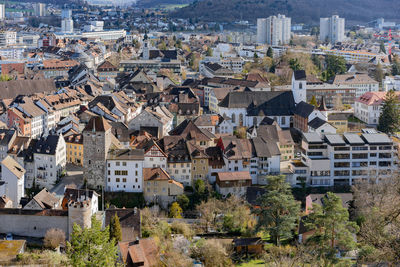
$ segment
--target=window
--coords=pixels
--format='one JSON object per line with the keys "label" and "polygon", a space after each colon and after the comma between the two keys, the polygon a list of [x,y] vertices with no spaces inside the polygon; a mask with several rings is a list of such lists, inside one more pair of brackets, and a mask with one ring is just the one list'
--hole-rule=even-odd
{"label": "window", "polygon": [[286,124],[286,117],[283,116],[281,119],[281,123],[282,125]]}
{"label": "window", "polygon": [[124,177],[122,181],[125,183],[126,183],[127,179],[126,181],[126,177],[125,179]]}
{"label": "window", "polygon": [[120,178],[116,178],[116,182],[120,182]]}
{"label": "window", "polygon": [[135,171],[135,176],[138,176],[138,171]]}
{"label": "window", "polygon": [[117,161],[116,164],[116,166],[120,166],[120,162]]}
{"label": "window", "polygon": [[233,112],[231,120],[233,124],[234,123],[236,122],[236,116]]}
{"label": "window", "polygon": [[122,166],[126,166],[128,164],[126,162],[122,162]]}

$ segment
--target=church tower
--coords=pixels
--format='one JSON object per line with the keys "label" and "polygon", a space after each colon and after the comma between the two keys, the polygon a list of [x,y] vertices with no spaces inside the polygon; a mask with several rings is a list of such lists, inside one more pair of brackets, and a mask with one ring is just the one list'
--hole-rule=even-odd
{"label": "church tower", "polygon": [[296,104],[300,103],[301,101],[305,102],[307,101],[307,97],[306,93],[307,89],[307,85],[306,74],[304,70],[298,70],[300,71],[295,71],[293,72],[292,81],[292,90],[294,99]]}

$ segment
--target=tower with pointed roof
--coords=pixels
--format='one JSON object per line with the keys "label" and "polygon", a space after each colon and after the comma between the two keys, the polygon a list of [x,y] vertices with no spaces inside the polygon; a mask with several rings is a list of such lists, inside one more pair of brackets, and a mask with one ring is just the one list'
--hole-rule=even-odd
{"label": "tower with pointed roof", "polygon": [[112,128],[108,122],[104,118],[99,116],[91,118],[89,122],[83,131],[83,156],[84,178],[89,188],[98,189],[105,186],[106,172],[106,162],[107,154],[110,148],[112,136],[111,129]]}
{"label": "tower with pointed roof", "polygon": [[293,71],[292,82],[292,90],[294,99],[296,104],[300,103],[301,101],[306,102],[307,96],[306,98],[307,84],[307,79],[306,72],[303,70]]}
{"label": "tower with pointed roof", "polygon": [[320,104],[318,108],[318,109],[325,118],[325,120],[328,120],[328,108],[326,106],[325,102],[325,98],[326,97],[322,96]]}

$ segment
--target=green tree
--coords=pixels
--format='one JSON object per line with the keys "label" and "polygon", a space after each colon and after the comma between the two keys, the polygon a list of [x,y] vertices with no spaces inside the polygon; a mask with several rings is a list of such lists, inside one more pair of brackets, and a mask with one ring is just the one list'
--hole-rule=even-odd
{"label": "green tree", "polygon": [[258,63],[258,61],[259,57],[257,53],[255,51],[253,58],[254,56],[254,63]]}
{"label": "green tree", "polygon": [[211,57],[213,55],[213,51],[211,47],[208,47],[206,52],[206,56]]}
{"label": "green tree", "polygon": [[188,197],[184,194],[177,196],[177,201],[180,206],[183,210],[186,210],[188,208],[189,202],[190,201]]}
{"label": "green tree", "polygon": [[179,202],[173,202],[170,208],[170,212],[169,217],[172,218],[176,218],[180,219],[183,218],[182,215],[183,211],[179,204],[177,203]]}
{"label": "green tree", "polygon": [[315,231],[313,235],[307,240],[307,244],[314,245],[320,259],[325,262],[330,262],[335,261],[337,248],[349,250],[356,248],[356,242],[352,236],[358,232],[359,228],[355,222],[349,221],[349,214],[347,209],[343,207],[341,198],[332,192],[328,192],[323,201],[323,206],[313,205],[313,211],[308,217],[305,224],[308,229]]}
{"label": "green tree", "polygon": [[392,134],[399,131],[400,125],[400,113],[398,95],[397,97],[396,93],[392,90],[386,93],[383,105],[381,114],[379,118],[378,130],[383,132],[385,133]]}
{"label": "green tree", "polygon": [[302,67],[298,59],[297,58],[293,58],[289,60],[289,65],[290,67],[293,71],[302,70]]}
{"label": "green tree", "polygon": [[379,62],[376,67],[373,74],[375,79],[380,83],[382,83],[382,81],[384,77],[385,76],[384,71],[380,62]]}
{"label": "green tree", "polygon": [[309,103],[309,104],[314,106],[317,107],[318,105],[315,95],[313,95]]}
{"label": "green tree", "polygon": [[67,254],[70,259],[73,266],[113,266],[118,256],[117,252],[117,248],[114,241],[110,242],[109,237],[109,226],[102,230],[102,223],[96,219],[94,215],[91,220],[91,228],[86,228],[82,229],[78,224],[73,224],[73,231],[69,242],[67,242]]}
{"label": "green tree", "polygon": [[292,194],[290,184],[286,182],[286,178],[283,174],[279,176],[270,176],[267,178],[268,182],[266,193],[260,197],[260,206],[258,228],[266,230],[270,235],[271,239],[276,245],[280,246],[282,239],[288,239],[292,238],[296,223],[300,210],[300,203],[295,200]]}
{"label": "green tree", "polygon": [[326,80],[332,79],[336,74],[343,74],[347,71],[346,62],[344,58],[340,56],[330,55],[329,54],[326,58],[326,71],[327,73]]}
{"label": "green tree", "polygon": [[268,47],[268,49],[266,55],[271,58],[273,58],[273,52],[272,47]]}
{"label": "green tree", "polygon": [[391,72],[392,72],[392,75],[399,75],[400,73],[400,60],[399,60],[397,55],[393,56]]}
{"label": "green tree", "polygon": [[10,75],[5,74],[1,74],[0,77],[0,82],[5,81],[9,81],[13,79],[9,76]]}
{"label": "green tree", "polygon": [[313,36],[318,36],[320,32],[320,31],[319,27],[312,27],[311,29],[311,33],[309,33]]}
{"label": "green tree", "polygon": [[115,212],[115,215],[111,218],[110,223],[110,228],[109,226],[110,234],[110,240],[114,239],[116,243],[117,243],[122,240],[122,232],[119,218]]}
{"label": "green tree", "polygon": [[206,187],[204,181],[201,179],[197,179],[195,182],[195,186],[194,186],[197,193],[200,194],[204,194],[206,189]]}

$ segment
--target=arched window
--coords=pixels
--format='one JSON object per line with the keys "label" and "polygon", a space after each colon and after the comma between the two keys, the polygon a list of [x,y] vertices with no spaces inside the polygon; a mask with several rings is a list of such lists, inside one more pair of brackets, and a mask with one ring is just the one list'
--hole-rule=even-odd
{"label": "arched window", "polygon": [[236,117],[234,113],[233,112],[232,116],[231,120],[232,118],[232,123],[235,123],[236,122],[235,118],[236,120],[235,116]]}
{"label": "arched window", "polygon": [[286,124],[286,117],[283,116],[281,119],[281,124],[284,125]]}
{"label": "arched window", "polygon": [[303,85],[301,81],[299,84],[299,89],[302,89],[303,87]]}

